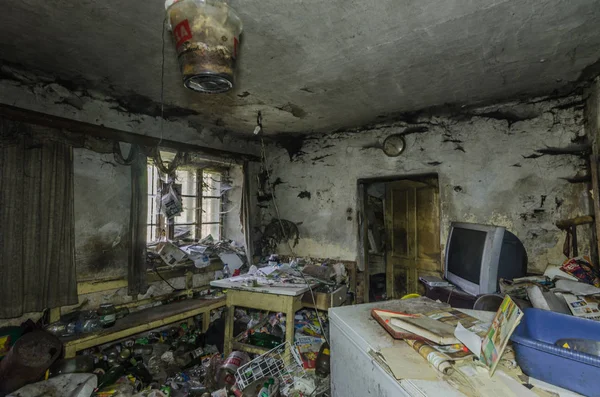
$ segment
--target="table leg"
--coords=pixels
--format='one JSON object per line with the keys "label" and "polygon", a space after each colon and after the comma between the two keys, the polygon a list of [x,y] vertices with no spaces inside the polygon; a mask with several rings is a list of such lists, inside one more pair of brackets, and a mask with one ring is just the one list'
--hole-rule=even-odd
{"label": "table leg", "polygon": [[226,358],[230,354],[233,348],[233,333],[235,313],[235,306],[228,305],[226,309],[225,331],[224,346],[224,353]]}
{"label": "table leg", "polygon": [[65,350],[64,354],[65,358],[72,358],[76,356],[76,347],[71,345],[66,345],[64,349]]}
{"label": "table leg", "polygon": [[286,337],[285,341],[290,343],[290,348],[294,343],[294,339],[295,329],[294,324],[295,312],[294,297],[286,297],[287,302],[286,319]]}
{"label": "table leg", "polygon": [[203,313],[202,322],[202,332],[205,333],[208,329],[210,324],[211,312],[212,311],[208,310],[207,311]]}

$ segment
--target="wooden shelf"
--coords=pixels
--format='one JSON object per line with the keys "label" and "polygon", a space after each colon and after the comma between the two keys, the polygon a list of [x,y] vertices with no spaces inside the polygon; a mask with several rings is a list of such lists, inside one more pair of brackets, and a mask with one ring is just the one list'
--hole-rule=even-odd
{"label": "wooden shelf", "polygon": [[232,347],[234,351],[237,350],[247,352],[249,353],[261,355],[267,352],[272,349],[263,347],[257,346],[252,345],[239,342],[232,342]]}
{"label": "wooden shelf", "polygon": [[225,297],[221,297],[217,299],[189,299],[179,302],[144,309],[133,313],[117,321],[114,326],[105,330],[95,333],[72,337],[61,338],[65,348],[65,358],[74,357],[77,352],[91,347],[96,346],[117,340],[169,324],[175,323],[200,314],[204,314],[203,321],[203,331],[207,330],[210,319],[210,311],[225,306]]}

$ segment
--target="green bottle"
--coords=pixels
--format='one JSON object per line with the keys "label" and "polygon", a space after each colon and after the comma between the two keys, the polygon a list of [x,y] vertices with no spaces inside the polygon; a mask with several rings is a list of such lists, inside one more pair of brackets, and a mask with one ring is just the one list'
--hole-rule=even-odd
{"label": "green bottle", "polygon": [[275,336],[268,334],[259,332],[255,332],[250,335],[249,339],[249,343],[256,346],[263,347],[271,349],[277,347],[282,343],[281,339]]}
{"label": "green bottle", "polygon": [[97,390],[100,390],[108,386],[113,385],[121,377],[126,374],[125,367],[119,364],[118,364],[109,369],[105,374],[101,376],[98,382]]}

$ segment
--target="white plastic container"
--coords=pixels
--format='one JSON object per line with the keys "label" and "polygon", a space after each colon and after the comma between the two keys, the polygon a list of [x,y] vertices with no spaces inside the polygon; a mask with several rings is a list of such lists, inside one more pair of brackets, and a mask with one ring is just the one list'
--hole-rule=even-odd
{"label": "white plastic container", "polygon": [[206,93],[220,93],[228,91],[233,88],[234,82],[235,67],[239,49],[239,36],[242,31],[242,22],[234,10],[221,0],[166,0],[165,5],[177,52],[180,67],[183,77],[184,86],[193,90]]}

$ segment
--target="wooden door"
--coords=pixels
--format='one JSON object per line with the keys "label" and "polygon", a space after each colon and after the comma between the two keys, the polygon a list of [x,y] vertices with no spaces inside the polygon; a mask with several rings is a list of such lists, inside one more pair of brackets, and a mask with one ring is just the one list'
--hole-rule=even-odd
{"label": "wooden door", "polygon": [[385,214],[386,230],[386,285],[388,298],[399,298],[408,293],[424,293],[424,287],[417,281],[420,275],[441,275],[440,234],[439,195],[437,178],[428,178],[421,181],[401,181],[386,183],[386,210]]}

